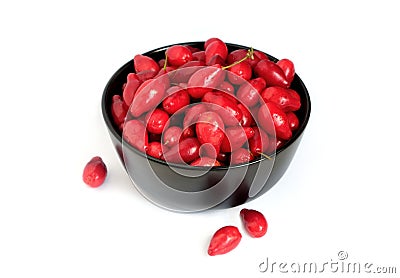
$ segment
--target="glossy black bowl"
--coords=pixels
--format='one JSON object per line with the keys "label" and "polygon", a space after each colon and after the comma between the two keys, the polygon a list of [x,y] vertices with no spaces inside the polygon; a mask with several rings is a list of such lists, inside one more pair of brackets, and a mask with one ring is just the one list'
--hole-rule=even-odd
{"label": "glossy black bowl", "polygon": [[[276,184],[286,171],[294,156],[310,117],[311,105],[310,98],[306,87],[298,75],[296,74],[290,88],[297,91],[301,98],[302,107],[296,113],[300,123],[299,127],[293,134],[292,138],[281,148],[275,153],[273,160],[262,157],[249,163],[227,167],[216,167],[209,169],[184,165],[170,164],[152,157],[148,157],[122,140],[122,135],[117,126],[113,123],[111,111],[112,96],[116,94],[122,95],[122,88],[128,74],[134,72],[133,59],[117,70],[108,82],[104,90],[101,103],[103,116],[113,144],[124,166],[137,190],[146,198],[158,206],[169,210],[181,212],[192,212],[210,209],[218,209],[234,207],[243,204],[261,196]],[[164,58],[166,49],[171,45],[168,45],[142,54],[157,60]],[[240,49],[249,49],[249,47],[227,43],[229,51]],[[178,43],[188,45],[202,49],[205,42],[196,42]],[[273,61],[277,61],[276,57],[266,54]]]}

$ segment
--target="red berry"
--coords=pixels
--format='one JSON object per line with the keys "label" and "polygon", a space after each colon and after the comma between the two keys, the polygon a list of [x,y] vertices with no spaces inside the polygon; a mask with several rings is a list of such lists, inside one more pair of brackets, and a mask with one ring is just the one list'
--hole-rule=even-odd
{"label": "red berry", "polygon": [[244,226],[246,230],[250,235],[251,236],[257,238],[264,236],[267,232],[268,224],[264,215],[260,212],[256,210],[248,209],[242,209],[240,212],[240,216],[243,222]]}
{"label": "red berry", "polygon": [[259,50],[254,50],[253,55],[253,59],[247,59],[247,60],[253,69],[254,69],[257,64],[260,60],[265,60],[263,59],[269,60],[268,56],[262,52],[258,51]]}
{"label": "red berry", "polygon": [[258,122],[261,127],[269,134],[273,135],[275,131],[276,136],[282,139],[287,140],[292,137],[292,133],[287,116],[286,116],[285,112],[278,107],[272,102],[268,102],[261,106],[258,112]]}
{"label": "red berry", "polygon": [[145,126],[141,121],[137,120],[132,120],[125,122],[125,124],[123,130],[123,138],[130,144],[137,149],[143,152],[145,152],[147,148],[148,144],[148,134]]}
{"label": "red berry", "polygon": [[190,164],[192,166],[203,166],[212,167],[221,166],[221,163],[217,160],[214,158],[206,157],[204,156],[197,159]]}
{"label": "red berry", "polygon": [[235,165],[239,164],[246,163],[253,160],[254,158],[253,154],[247,149],[243,148],[238,148],[240,149],[234,150],[231,154],[231,165]]}
{"label": "red berry", "polygon": [[158,73],[154,76],[154,80],[155,79],[168,73],[176,70],[176,67],[168,66],[164,68],[161,68]]}
{"label": "red berry", "polygon": [[252,107],[259,103],[260,95],[261,91],[266,87],[266,83],[264,79],[259,77],[249,81],[249,82],[244,84],[240,86],[237,92],[237,97],[241,103],[242,103],[248,107]]}
{"label": "red berry", "polygon": [[225,254],[231,251],[237,247],[241,240],[242,236],[240,232],[237,227],[233,226],[224,226],[216,231],[212,237],[209,244],[208,250],[208,254],[211,256],[220,255]]}
{"label": "red berry", "polygon": [[104,181],[107,175],[107,168],[101,157],[97,156],[95,156],[86,164],[84,168],[82,177],[84,182],[89,186],[94,188],[98,187],[103,184]]}
{"label": "red berry", "polygon": [[248,127],[254,125],[254,120],[251,113],[243,104],[240,103],[237,105],[240,110],[242,113],[242,118],[240,121],[240,125],[244,127]]}
{"label": "red berry", "polygon": [[199,99],[203,97],[205,93],[206,93],[216,88],[224,81],[225,77],[225,71],[219,65],[214,66],[204,67],[200,69],[193,74],[188,81],[188,91],[191,97],[195,99]]}
{"label": "red berry", "polygon": [[215,55],[211,57],[211,58],[206,61],[206,65],[209,66],[225,66],[225,62],[223,58],[218,54],[215,54]]}
{"label": "red berry", "polygon": [[208,110],[206,105],[202,103],[197,103],[199,104],[196,104],[187,109],[183,120],[183,128],[186,128],[196,123],[201,113],[205,112]]}
{"label": "red berry", "polygon": [[190,53],[194,53],[200,51],[200,49],[196,47],[188,45],[185,45],[185,47],[186,47],[192,52]]}
{"label": "red berry", "polygon": [[252,76],[252,69],[249,63],[242,62],[231,67],[229,67],[228,72],[229,70],[228,78],[231,83],[235,85],[240,85],[244,83],[249,80]]}
{"label": "red berry", "polygon": [[155,134],[161,134],[164,130],[167,124],[169,119],[169,115],[163,110],[157,108],[153,111],[148,113],[146,117],[146,126],[148,131]]}
{"label": "red berry", "polygon": [[265,89],[261,92],[261,96],[265,102],[272,102],[278,107],[284,111],[284,112],[295,111],[299,109],[301,105],[300,99],[298,96],[297,92],[291,89],[284,88],[277,86],[272,86]]}
{"label": "red berry", "polygon": [[125,87],[124,85],[123,94],[123,99],[125,103],[128,107],[130,106],[132,102],[137,90],[139,87],[141,83],[138,78],[136,74],[137,73],[129,73],[127,77],[127,81]]}
{"label": "red berry", "polygon": [[293,131],[297,129],[298,129],[299,125],[299,120],[295,113],[293,112],[287,112],[286,114],[288,119],[291,130]]}
{"label": "red berry", "polygon": [[[227,62],[228,64],[232,64],[236,62],[241,60],[242,59],[247,56],[248,52],[246,49],[237,49],[239,50],[235,50],[229,53],[227,57]],[[243,61],[248,63],[249,59],[247,59]]]}
{"label": "red berry", "polygon": [[264,53],[260,51],[256,50],[255,49],[253,55],[255,59],[262,60],[269,60],[268,56]]}
{"label": "red berry", "polygon": [[190,78],[193,74],[195,72],[205,66],[205,63],[202,61],[193,60],[184,64],[175,70],[169,73],[169,78],[170,76],[171,83],[177,83],[175,84],[183,83],[187,83]]}
{"label": "red berry", "polygon": [[221,59],[223,61],[227,58],[228,54],[228,50],[226,45],[223,41],[217,40],[215,40],[206,46],[205,51],[205,61],[208,66],[212,58],[218,55]]}
{"label": "red berry", "polygon": [[[166,85],[164,82],[165,77],[164,79],[163,76],[153,80],[147,80],[150,82],[144,82],[137,90],[132,103],[130,107],[130,112],[134,117],[138,117],[144,113],[153,109],[157,107],[160,103],[165,95]],[[169,82],[169,80],[165,82]]]}
{"label": "red berry", "polygon": [[160,142],[156,141],[155,141],[148,144],[148,148],[146,150],[146,154],[153,157],[160,159],[162,158],[163,152],[164,151],[166,151],[165,146],[163,147]]}
{"label": "red berry", "polygon": [[189,163],[199,158],[199,154],[200,144],[197,138],[191,137],[189,137],[182,140],[177,144],[171,147],[168,151],[164,151],[163,158],[165,161],[173,163],[178,163],[182,164]]}
{"label": "red berry", "polygon": [[283,71],[278,65],[271,61],[266,59],[259,61],[254,68],[254,72],[258,77],[262,77],[266,82],[267,86],[279,86],[285,88],[289,87],[289,83],[286,79],[286,77]]}
{"label": "red berry", "polygon": [[265,153],[269,153],[269,150],[270,140],[268,136],[263,130],[259,128],[255,128],[254,131],[254,136],[249,139],[249,148],[253,156],[258,156],[262,153],[267,154]]}
{"label": "red berry", "polygon": [[119,126],[120,125],[124,123],[126,115],[128,110],[128,106],[126,105],[124,101],[122,101],[120,95],[114,95],[112,99],[112,103],[111,108],[112,116],[115,124]]}
{"label": "red berry", "polygon": [[182,131],[181,139],[187,138],[190,137],[194,137],[195,135],[195,127],[196,126],[192,125],[187,127]]}
{"label": "red berry", "polygon": [[178,67],[192,60],[192,54],[191,50],[187,47],[182,45],[176,45],[169,47],[166,51],[167,61],[170,65]]}
{"label": "red berry", "polygon": [[218,92],[212,91],[213,92],[208,92],[203,96],[202,100],[203,102],[213,104],[209,106],[211,110],[215,110],[223,120],[225,125],[230,126],[238,125],[242,119],[242,111],[238,108],[237,104],[236,99],[230,95],[222,92]]}
{"label": "red berry", "polygon": [[146,71],[150,71],[154,72],[154,75],[157,74],[160,69],[160,67],[156,61],[155,61],[150,57],[144,55],[138,54],[134,56],[134,64],[135,72],[137,73]]}
{"label": "red berry", "polygon": [[217,38],[213,37],[215,38],[210,38],[205,41],[204,45],[204,49],[205,49],[212,43],[216,41],[220,42],[218,43],[223,43],[223,41],[221,39]]}
{"label": "red berry", "polygon": [[226,128],[224,138],[221,144],[221,152],[231,152],[236,150],[240,148],[249,138],[253,137],[255,133],[253,128],[251,127],[233,126],[235,127],[230,127]]}
{"label": "red berry", "polygon": [[233,85],[231,85],[233,84],[227,81],[225,81],[223,82],[219,85],[218,89],[228,94],[233,95],[235,93],[235,89]]}
{"label": "red berry", "polygon": [[278,61],[277,64],[283,71],[289,84],[293,81],[295,73],[295,68],[293,62],[290,60],[285,58]]}
{"label": "red berry", "polygon": [[[168,96],[163,100],[162,104],[163,108],[167,113],[171,115],[175,113],[181,109],[182,108],[190,104],[190,97],[187,91],[187,90],[181,88],[177,86],[175,86],[168,89],[167,92]],[[172,88],[177,91],[174,91],[171,95],[171,88]]]}
{"label": "red berry", "polygon": [[224,137],[224,125],[222,120],[220,116],[216,113],[212,111],[207,111],[200,115],[196,124],[196,132],[198,140],[202,144],[211,144],[214,148],[217,155],[220,149],[221,144]]}
{"label": "red berry", "polygon": [[192,54],[193,60],[195,60],[200,61],[205,63],[205,51],[198,51],[193,53]]}
{"label": "red berry", "polygon": [[278,138],[274,141],[275,143],[275,149],[278,150],[283,147],[283,146],[285,143],[285,141],[279,138]]}
{"label": "red berry", "polygon": [[163,137],[163,145],[166,146],[171,147],[179,143],[180,137],[182,136],[182,132],[183,132],[181,128],[177,126],[172,126],[170,127],[169,127],[164,131],[162,135]]}

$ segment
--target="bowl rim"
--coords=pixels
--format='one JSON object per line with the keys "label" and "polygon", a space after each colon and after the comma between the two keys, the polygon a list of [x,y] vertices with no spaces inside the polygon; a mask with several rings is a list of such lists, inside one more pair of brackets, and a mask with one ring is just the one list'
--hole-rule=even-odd
{"label": "bowl rim", "polygon": [[[212,167],[206,166],[193,166],[186,164],[172,163],[150,156],[145,153],[138,150],[129,144],[124,145],[128,145],[129,149],[133,151],[137,154],[153,162],[176,168],[198,171],[203,171],[208,168],[211,171],[225,171],[228,169],[247,167],[253,164],[257,164],[264,160],[268,160],[268,158],[261,156],[251,161],[239,164],[226,166],[216,166]],[[110,117],[111,113],[107,108],[107,96],[110,94],[109,89],[111,85],[120,74],[132,63],[132,59],[123,64],[117,71],[116,70],[107,82],[102,94],[101,103],[101,107],[103,118],[109,131],[121,144],[123,147],[123,139],[120,133],[115,128],[115,126]],[[306,102],[304,120],[300,124],[298,128],[290,139],[280,148],[273,155],[274,159],[282,152],[292,145],[299,137],[301,137],[309,121],[311,113],[311,99],[308,90],[303,81],[296,72],[294,79],[296,79],[303,91]],[[190,42],[184,42],[171,44],[153,49],[141,54],[144,55],[150,55],[159,52],[164,51],[169,47],[176,45],[197,45],[206,41],[192,41]],[[225,42],[228,48],[234,48],[249,49],[250,47],[238,44]],[[279,59],[259,49],[253,48],[255,51],[259,51],[267,55],[270,60],[277,62]]]}

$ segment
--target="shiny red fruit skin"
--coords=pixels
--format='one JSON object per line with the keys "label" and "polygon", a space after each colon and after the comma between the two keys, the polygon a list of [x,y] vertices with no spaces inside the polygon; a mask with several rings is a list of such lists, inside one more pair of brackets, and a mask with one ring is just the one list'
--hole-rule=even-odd
{"label": "shiny red fruit skin", "polygon": [[95,156],[86,164],[84,168],[82,177],[84,182],[89,186],[94,188],[98,187],[103,184],[107,175],[107,168],[101,157],[97,156]]}
{"label": "shiny red fruit skin", "polygon": [[192,60],[192,53],[188,47],[181,45],[175,45],[170,47],[166,50],[167,61],[169,63],[167,64],[178,67]]}
{"label": "shiny red fruit skin", "polygon": [[230,126],[234,126],[239,124],[242,119],[242,111],[238,107],[236,103],[236,99],[232,98],[232,96],[226,93],[211,91],[213,92],[208,92],[202,97],[202,102],[212,104],[211,109],[216,111],[223,120],[225,125]]}
{"label": "shiny red fruit skin", "polygon": [[175,84],[183,83],[187,83],[190,78],[193,74],[195,72],[205,66],[205,63],[201,61],[196,60],[192,60],[184,64],[176,69],[176,70],[169,72],[169,76],[171,81],[171,83],[177,83]]}
{"label": "shiny red fruit skin", "polygon": [[216,41],[220,42],[218,43],[222,43],[224,42],[220,39],[215,37],[211,38],[210,38],[205,41],[204,45],[204,49],[205,49],[212,43]]}
{"label": "shiny red fruit skin", "polygon": [[190,97],[187,91],[181,88],[179,89],[181,90],[176,91],[171,94],[170,93],[170,89],[176,87],[180,88],[177,86],[174,87],[172,87],[168,90],[167,91],[167,95],[168,95],[162,102],[162,106],[165,111],[169,114],[171,115],[175,113],[179,110],[190,104]]}
{"label": "shiny red fruit skin", "polygon": [[258,62],[254,68],[254,72],[258,77],[262,77],[266,82],[267,87],[270,86],[279,86],[284,88],[288,88],[290,84],[289,83],[286,79],[286,77],[282,69],[276,64],[272,61],[265,59],[263,59]]}
{"label": "shiny red fruit skin", "polygon": [[[229,53],[227,57],[227,63],[229,64],[233,64],[233,63],[238,61],[242,59],[247,56],[248,51],[245,49],[238,49]],[[247,59],[243,61],[249,63],[249,59]]]}
{"label": "shiny red fruit skin", "polygon": [[253,69],[254,69],[257,64],[260,60],[265,60],[263,59],[269,60],[268,56],[264,53],[257,50],[254,50],[253,57],[253,59],[247,59],[247,60]]}
{"label": "shiny red fruit skin", "polygon": [[240,148],[236,150],[234,150],[231,154],[231,159],[230,163],[231,165],[235,165],[239,164],[246,163],[253,160],[254,158],[253,154],[249,150],[249,149],[244,148]]}
{"label": "shiny red fruit skin", "polygon": [[123,138],[130,144],[137,149],[145,153],[148,145],[148,134],[145,126],[141,121],[137,120],[128,120],[130,121],[126,121],[123,130]]}
{"label": "shiny red fruit skin", "polygon": [[192,54],[193,60],[197,60],[198,61],[204,62],[205,65],[205,51],[198,51],[193,53]]}
{"label": "shiny red fruit skin", "polygon": [[260,99],[260,94],[265,87],[266,87],[266,83],[264,79],[260,77],[256,77],[258,78],[251,79],[248,83],[241,85],[237,91],[237,96],[238,100],[246,106],[248,107],[252,107],[258,104]]}
{"label": "shiny red fruit skin", "polygon": [[210,62],[213,57],[217,55],[220,56],[222,61],[225,61],[228,55],[228,49],[226,45],[223,41],[217,40],[216,40],[207,45],[207,46],[205,49],[205,61],[208,66]]}
{"label": "shiny red fruit skin", "polygon": [[140,82],[143,82],[150,79],[154,78],[159,75],[163,75],[159,72],[163,72],[162,71],[165,73],[164,69],[160,69],[159,71],[147,70],[139,72],[136,75]]}
{"label": "shiny red fruit skin", "polygon": [[253,155],[254,156],[259,156],[261,153],[268,154],[268,148],[270,144],[270,140],[268,136],[262,129],[258,128],[254,128],[254,136],[249,139],[249,149]]}
{"label": "shiny red fruit skin", "polygon": [[225,129],[225,135],[223,140],[221,144],[221,152],[225,152],[225,153],[234,151],[238,149],[250,138],[254,136],[255,132],[253,128],[251,127],[233,126],[235,127],[229,127]]}
{"label": "shiny red fruit skin", "polygon": [[160,67],[156,61],[150,57],[140,54],[136,54],[138,55],[135,55],[133,60],[134,62],[134,68],[136,73],[142,72],[149,71],[155,72],[155,74],[159,72],[160,68]]}
{"label": "shiny red fruit skin", "polygon": [[197,138],[193,137],[189,137],[182,140],[177,144],[171,147],[168,151],[164,151],[164,153],[162,159],[163,159],[168,162],[173,163],[177,163],[182,164],[189,163],[199,158],[199,154],[200,144]]}
{"label": "shiny red fruit skin", "polygon": [[278,61],[277,64],[283,71],[289,84],[293,81],[295,73],[295,69],[294,65],[292,61],[286,58],[285,58]]}
{"label": "shiny red fruit skin", "polygon": [[220,116],[216,113],[212,111],[206,111],[200,115],[196,124],[196,132],[198,140],[202,144],[210,144],[214,147],[216,155],[219,153],[221,144],[224,137],[224,130],[225,130],[223,121]]}
{"label": "shiny red fruit skin", "polygon": [[162,158],[163,152],[163,151],[167,151],[167,149],[165,146],[163,147],[160,142],[156,141],[149,143],[147,148],[146,150],[146,154],[153,157],[160,159]]}
{"label": "shiny red fruit skin", "polygon": [[228,73],[228,78],[231,83],[235,85],[240,85],[251,79],[252,75],[252,69],[249,63],[242,62],[231,67],[227,70],[231,73],[229,75]]}
{"label": "shiny red fruit skin", "polygon": [[162,141],[164,146],[172,147],[173,146],[177,144],[178,144],[180,139],[183,134],[182,128],[181,128],[178,126],[171,126],[169,127],[163,131],[162,136]]}
{"label": "shiny red fruit skin", "polygon": [[197,99],[203,98],[204,94],[216,88],[224,81],[225,77],[225,72],[219,64],[215,66],[210,66],[202,68],[198,70],[192,75],[188,81],[187,88],[188,86],[188,92],[192,98]]}
{"label": "shiny red fruit skin", "polygon": [[122,96],[125,103],[128,107],[130,106],[132,102],[136,92],[139,87],[141,83],[136,74],[137,73],[129,73],[127,76],[127,81],[125,86],[124,87]]}
{"label": "shiny red fruit skin", "polygon": [[153,111],[151,111],[146,115],[145,120],[146,126],[148,131],[155,134],[162,134],[168,122],[169,118],[169,114],[163,110],[158,108]]}
{"label": "shiny red fruit skin", "polygon": [[183,129],[180,140],[185,139],[183,138],[195,137],[195,127],[196,126],[192,125],[190,126],[189,126]]}
{"label": "shiny red fruit skin", "polygon": [[295,113],[293,112],[287,112],[286,115],[288,119],[289,125],[292,131],[297,130],[299,126],[299,120]]}
{"label": "shiny red fruit skin", "polygon": [[297,93],[297,92],[291,89],[279,87],[280,86],[272,86],[265,89],[261,92],[261,96],[265,102],[273,102],[274,104],[285,112],[293,111],[297,111],[301,107],[301,103],[300,98]]}
{"label": "shiny red fruit skin", "polygon": [[273,135],[275,129],[275,135],[280,138],[284,140],[289,140],[292,136],[292,132],[286,115],[284,111],[279,108],[272,102],[268,102],[261,106],[258,112],[258,120],[259,124],[268,134]]}
{"label": "shiny red fruit skin", "polygon": [[198,103],[190,107],[186,110],[185,115],[183,121],[183,128],[185,129],[196,123],[200,115],[208,110],[206,105],[202,103]]}
{"label": "shiny red fruit skin", "polygon": [[111,111],[113,119],[116,125],[118,125],[118,126],[124,123],[128,109],[128,107],[125,103],[121,98],[120,95],[114,95],[112,98]]}
{"label": "shiny red fruit skin", "polygon": [[219,90],[223,92],[228,94],[229,95],[234,95],[235,91],[235,89],[233,85],[229,82],[227,81],[222,82],[219,86],[218,89]]}
{"label": "shiny red fruit skin", "polygon": [[208,251],[208,255],[212,256],[225,254],[231,251],[237,247],[241,240],[242,236],[238,228],[234,226],[224,226],[216,231],[212,237],[209,244]]}
{"label": "shiny red fruit skin", "polygon": [[255,238],[259,238],[265,235],[267,231],[268,227],[268,224],[264,215],[260,212],[256,210],[248,209],[242,209],[240,212],[240,216],[244,225],[245,228],[249,235]]}
{"label": "shiny red fruit skin", "polygon": [[206,157],[204,156],[197,159],[190,164],[192,166],[199,166],[210,167],[214,167],[221,166],[221,163],[217,160],[214,158]]}
{"label": "shiny red fruit skin", "polygon": [[165,95],[166,85],[164,82],[170,82],[163,80],[168,80],[166,75],[164,79],[162,76],[154,80],[149,80],[141,85],[146,84],[144,87],[140,86],[137,91],[130,107],[130,112],[134,117],[138,117],[144,113],[153,109],[157,107],[160,103]]}
{"label": "shiny red fruit skin", "polygon": [[240,125],[244,127],[248,127],[253,125],[254,124],[254,120],[252,115],[248,108],[242,104],[240,103],[237,105],[240,110],[242,113],[242,118],[240,121]]}

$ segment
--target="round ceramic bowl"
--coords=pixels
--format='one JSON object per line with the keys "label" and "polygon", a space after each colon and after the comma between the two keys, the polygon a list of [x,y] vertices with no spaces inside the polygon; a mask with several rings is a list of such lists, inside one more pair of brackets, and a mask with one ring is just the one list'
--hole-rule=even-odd
{"label": "round ceramic bowl", "polygon": [[[135,71],[132,59],[116,71],[107,83],[103,93],[101,105],[104,120],[117,153],[137,190],[147,199],[156,205],[169,210],[179,212],[195,212],[213,209],[221,209],[235,207],[260,197],[275,185],[285,173],[293,158],[299,145],[310,116],[311,106],[310,98],[306,87],[298,75],[296,73],[290,87],[298,92],[301,99],[301,108],[295,112],[299,120],[299,126],[293,133],[292,137],[280,148],[273,154],[272,159],[262,156],[250,162],[231,166],[209,167],[198,167],[180,164],[168,163],[163,160],[148,156],[125,142],[119,127],[114,124],[111,111],[112,96],[116,94],[122,95],[122,89],[128,74]],[[165,50],[172,45],[168,45],[143,53],[157,61],[165,57]],[[250,49],[245,46],[227,43],[229,52],[239,49]],[[194,42],[178,43],[202,49],[204,41]],[[264,52],[270,60],[275,62],[279,60]]]}

